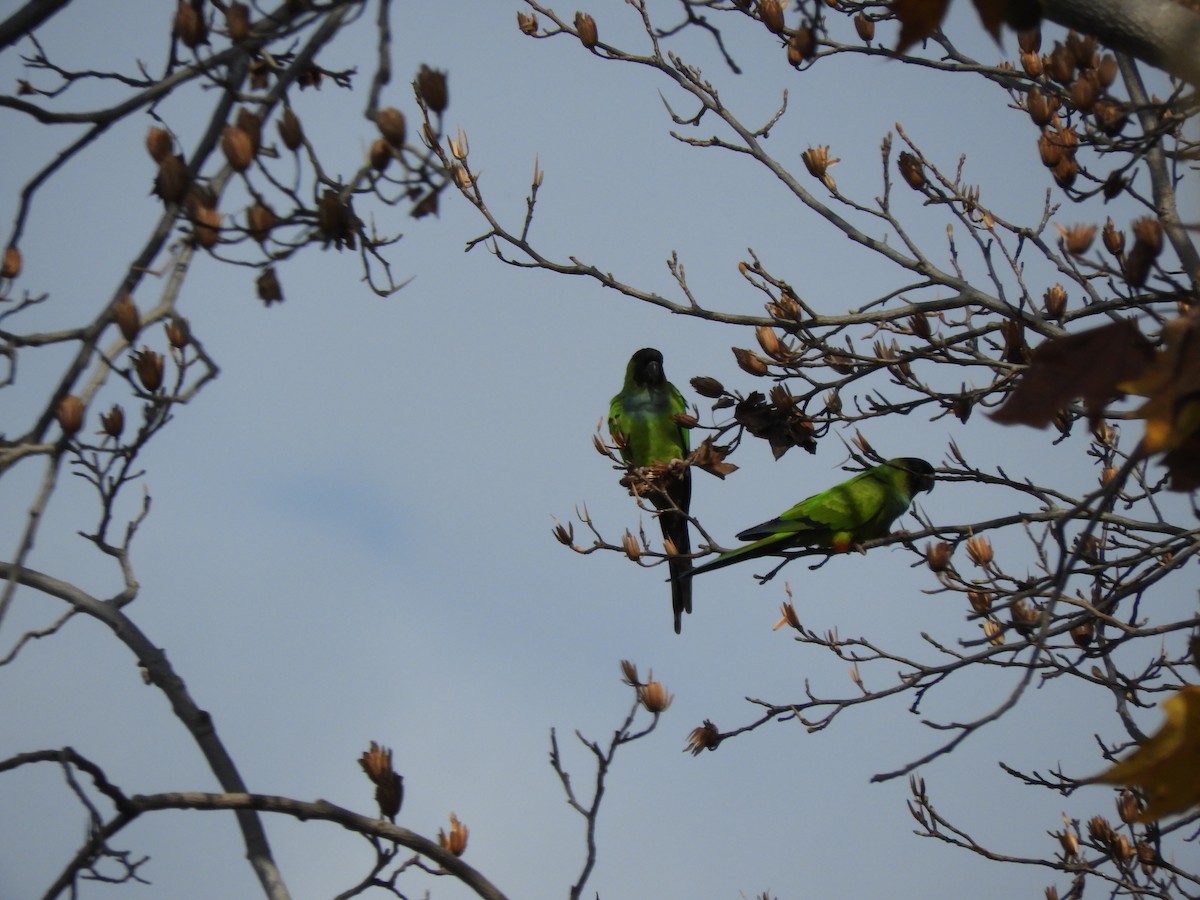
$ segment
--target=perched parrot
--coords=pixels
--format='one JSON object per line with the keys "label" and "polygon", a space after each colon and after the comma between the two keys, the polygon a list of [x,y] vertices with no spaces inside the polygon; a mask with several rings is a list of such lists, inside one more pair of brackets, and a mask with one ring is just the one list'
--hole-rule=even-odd
{"label": "perched parrot", "polygon": [[[634,353],[627,366],[622,391],[611,399],[608,421],[610,435],[621,447],[622,458],[630,465],[644,467],[685,459],[689,453],[688,429],[677,423],[673,416],[687,412],[683,396],[664,376],[662,353],[655,349],[645,348]],[[681,613],[692,611],[691,581],[684,577],[692,568],[687,518],[691,493],[690,471],[685,467],[677,474],[668,474],[663,482],[665,493],[648,489],[644,494],[660,512],[658,517],[664,537],[672,543],[677,554],[669,559],[675,633],[681,632]]]}
{"label": "perched parrot", "polygon": [[914,496],[921,491],[932,491],[934,484],[933,467],[921,458],[906,457],[893,459],[865,471],[823,492],[805,499],[776,518],[743,531],[737,537],[752,544],[724,553],[711,562],[692,569],[685,577],[713,570],[748,559],[774,554],[789,548],[805,546],[828,548],[836,552],[844,552],[865,541],[889,535],[891,523],[907,510]]}

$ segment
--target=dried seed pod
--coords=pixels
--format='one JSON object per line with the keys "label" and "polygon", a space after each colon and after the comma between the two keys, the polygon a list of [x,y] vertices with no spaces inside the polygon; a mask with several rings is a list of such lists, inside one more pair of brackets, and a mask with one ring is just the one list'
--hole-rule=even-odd
{"label": "dried seed pod", "polygon": [[1022,67],[1026,74],[1033,78],[1040,78],[1044,72],[1044,65],[1041,56],[1035,52],[1020,52],[1020,60]]}
{"label": "dried seed pod", "polygon": [[1044,128],[1050,123],[1054,113],[1053,108],[1043,92],[1038,87],[1034,87],[1029,90],[1026,102],[1027,110],[1032,121],[1039,127]]}
{"label": "dried seed pod", "polygon": [[782,33],[784,29],[784,17],[782,5],[779,0],[758,0],[758,13],[760,18],[769,31],[777,35]]}
{"label": "dried seed pod", "polygon": [[64,434],[69,437],[74,435],[82,428],[84,419],[84,407],[81,399],[74,395],[66,395],[59,402],[56,412],[56,417]]}
{"label": "dried seed pod", "polygon": [[702,396],[711,399],[715,399],[721,397],[724,393],[723,385],[717,380],[713,378],[705,376],[698,376],[691,379],[690,383],[693,389]]}
{"label": "dried seed pod", "polygon": [[218,210],[210,206],[198,206],[193,213],[193,236],[197,244],[205,249],[210,249],[219,242],[219,231],[221,223],[221,216]]}
{"label": "dried seed pod", "polygon": [[715,724],[706,719],[702,725],[691,731],[685,745],[684,751],[689,752],[694,756],[699,755],[703,750],[715,751],[723,739]]}
{"label": "dried seed pod", "polygon": [[974,406],[974,400],[969,396],[964,394],[957,397],[951,402],[951,409],[955,416],[964,424],[969,420]]}
{"label": "dried seed pod", "polygon": [[325,189],[318,204],[318,227],[324,237],[328,240],[339,239],[343,233],[343,203],[339,192],[331,189]]}
{"label": "dried seed pod", "polygon": [[868,43],[874,39],[875,31],[875,22],[863,13],[860,13],[854,17],[853,22],[857,33],[861,40]]}
{"label": "dried seed pod", "polygon": [[440,846],[458,858],[462,855],[467,845],[468,837],[468,828],[451,812],[450,819],[451,827],[448,835],[439,828],[438,841]]}
{"label": "dried seed pod", "polygon": [[1063,149],[1063,154],[1073,158],[1078,146],[1079,140],[1078,134],[1073,127],[1064,127],[1060,125],[1055,132],[1055,139]]}
{"label": "dried seed pod", "polygon": [[1107,847],[1111,846],[1116,834],[1104,816],[1092,816],[1087,822],[1087,834],[1094,841]]}
{"label": "dried seed pod", "polygon": [[1062,189],[1067,190],[1072,187],[1079,172],[1079,166],[1072,157],[1064,156],[1052,169],[1052,175],[1055,181]]}
{"label": "dried seed pod", "polygon": [[376,786],[375,797],[382,816],[393,821],[399,810],[403,800],[403,778],[393,769],[391,749],[372,741],[369,750],[363,753],[357,762],[371,781]]}
{"label": "dried seed pod", "polygon": [[1113,842],[1112,849],[1112,857],[1119,862],[1130,860],[1135,855],[1135,851],[1127,836],[1123,834],[1117,834]]}
{"label": "dried seed pod", "polygon": [[998,622],[989,618],[982,621],[982,627],[985,636],[989,643],[995,646],[1002,646],[1006,643],[1003,626]]}
{"label": "dried seed pod", "polygon": [[1099,60],[1096,70],[1098,82],[1100,87],[1105,90],[1113,84],[1118,74],[1119,69],[1117,61],[1113,55],[1107,53]]}
{"label": "dried seed pod", "polygon": [[1147,245],[1134,242],[1134,248],[1124,257],[1122,268],[1125,279],[1130,286],[1137,287],[1144,287],[1153,264],[1153,258]]}
{"label": "dried seed pod", "polygon": [[190,327],[187,320],[178,316],[172,316],[164,325],[165,334],[171,347],[177,350],[183,349],[190,340]]}
{"label": "dried seed pod", "polygon": [[1059,841],[1064,853],[1068,859],[1077,857],[1079,853],[1079,842],[1078,835],[1072,830],[1068,828],[1062,832],[1057,834]]}
{"label": "dried seed pod", "polygon": [[290,151],[295,151],[303,144],[303,130],[297,117],[291,108],[287,106],[277,123],[277,128],[284,144]]}
{"label": "dried seed pod", "polygon": [[902,176],[911,188],[918,191],[925,187],[927,183],[923,165],[917,156],[904,150],[898,156],[898,167]]}
{"label": "dried seed pod", "polygon": [[371,741],[369,750],[364,752],[357,762],[373,784],[378,784],[386,780],[389,775],[393,770],[393,754],[391,749]]}
{"label": "dried seed pod", "polygon": [[802,153],[802,160],[811,175],[819,179],[824,177],[829,167],[840,160],[831,157],[829,145],[806,148]]}
{"label": "dried seed pod", "polygon": [[1027,638],[1031,637],[1034,633],[1040,617],[1040,612],[1037,608],[1026,603],[1022,600],[1015,600],[1010,608],[1010,616],[1013,625],[1020,634]]}
{"label": "dried seed pod", "polygon": [[847,375],[851,374],[857,369],[852,358],[844,354],[836,352],[830,352],[825,355],[825,363],[835,371],[840,374]]}
{"label": "dried seed pod", "polygon": [[231,167],[238,172],[244,172],[254,160],[255,150],[251,136],[241,128],[235,125],[226,125],[222,131],[221,146],[222,151]]}
{"label": "dried seed pod", "polygon": [[376,124],[384,140],[390,145],[398,149],[404,146],[406,138],[406,121],[402,112],[394,107],[387,107],[378,111],[375,118]]}
{"label": "dried seed pod", "polygon": [[973,610],[977,613],[983,615],[988,613],[992,605],[992,595],[984,591],[968,591],[968,599]]}
{"label": "dried seed pod", "polygon": [[1025,337],[1025,328],[1024,323],[1018,320],[1007,320],[1002,322],[1000,328],[1005,344],[1003,354],[1004,361],[1017,364],[1023,364],[1028,362],[1029,350]]}
{"label": "dried seed pod", "polygon": [[436,190],[431,190],[419,199],[410,210],[410,215],[415,219],[420,219],[431,214],[437,215],[439,207],[439,199],[440,193]]}
{"label": "dried seed pod", "polygon": [[275,302],[282,302],[284,298],[274,267],[266,267],[256,279],[256,289],[258,298],[268,307]]}
{"label": "dried seed pod", "polygon": [[622,538],[622,547],[627,557],[632,561],[639,561],[641,554],[641,549],[635,537],[627,528]]}
{"label": "dried seed pod", "polygon": [[1032,28],[1034,29],[1023,30],[1017,33],[1018,46],[1021,52],[1028,53],[1036,53],[1040,51],[1041,45],[1041,33],[1039,28]]}
{"label": "dried seed pod", "polygon": [[795,319],[799,317],[802,311],[800,304],[790,291],[785,289],[780,295],[777,301],[768,305],[768,310],[776,319]]}
{"label": "dried seed pod", "polygon": [[1124,233],[1120,230],[1116,228],[1111,217],[1108,217],[1102,232],[1103,244],[1110,254],[1116,257],[1120,257],[1124,251],[1125,241]]}
{"label": "dried seed pod", "polygon": [[141,351],[135,353],[133,358],[135,369],[139,378],[146,390],[152,393],[156,392],[162,385],[164,374],[164,357],[144,346]]}
{"label": "dried seed pod", "polygon": [[986,567],[992,563],[994,558],[994,552],[989,540],[984,536],[975,535],[969,538],[966,543],[968,556],[973,563],[980,567]]}
{"label": "dried seed pod", "polygon": [[382,138],[378,138],[373,142],[369,151],[368,158],[370,166],[376,171],[381,173],[385,171],[389,165],[392,159],[392,149],[388,142]]}
{"label": "dried seed pod", "polygon": [[1075,56],[1065,45],[1056,42],[1055,46],[1044,62],[1046,70],[1052,79],[1065,86],[1070,84],[1074,77],[1075,71]]}
{"label": "dried seed pod", "polygon": [[1097,124],[1108,137],[1115,137],[1123,131],[1128,121],[1128,117],[1124,107],[1119,103],[1109,100],[1101,100],[1096,103],[1092,111]]}
{"label": "dried seed pod", "polygon": [[190,178],[182,154],[173,154],[165,157],[159,161],[159,169],[155,180],[154,191],[165,203],[180,203],[186,195],[190,184]]}
{"label": "dried seed pod", "polygon": [[230,3],[226,9],[226,24],[231,41],[238,43],[245,41],[251,34],[249,8],[245,3],[235,2]]}
{"label": "dried seed pod", "polygon": [[126,341],[131,345],[138,335],[141,328],[140,315],[132,297],[129,293],[124,293],[114,305],[112,311],[114,320]]}
{"label": "dried seed pod", "polygon": [[1144,841],[1140,841],[1137,845],[1136,849],[1138,860],[1144,874],[1148,877],[1152,875],[1159,861],[1159,856],[1153,845]]}
{"label": "dried seed pod", "polygon": [[564,527],[561,523],[556,522],[553,532],[557,540],[562,544],[569,547],[573,547],[573,523],[569,523]]}
{"label": "dried seed pod", "polygon": [[102,413],[100,417],[102,428],[102,433],[116,440],[119,440],[123,431],[125,422],[123,409],[120,405],[114,404],[111,408],[108,413]]}
{"label": "dried seed pod", "polygon": [[1038,139],[1037,146],[1042,164],[1048,168],[1054,168],[1064,157],[1062,148],[1048,129],[1042,132]]}
{"label": "dried seed pod", "polygon": [[593,17],[589,14],[581,12],[576,12],[574,22],[579,39],[585,48],[589,50],[594,50],[598,43],[598,33],[596,24]]}
{"label": "dried seed pod", "polygon": [[261,116],[242,106],[238,111],[234,124],[249,136],[253,152],[256,157],[261,147],[262,120]]}
{"label": "dried seed pod", "polygon": [[187,47],[194,49],[208,42],[208,25],[203,15],[199,12],[198,8],[185,0],[179,0],[176,10],[173,26],[173,34]]}
{"label": "dried seed pod", "polygon": [[649,712],[656,715],[661,713],[669,707],[674,698],[659,681],[650,681],[639,687],[638,693],[639,699],[645,709]]}
{"label": "dried seed pod", "polygon": [[786,50],[789,63],[794,67],[798,67],[815,56],[818,45],[815,32],[807,26],[801,26],[794,31],[788,42]]}
{"label": "dried seed pod", "polygon": [[165,158],[171,155],[173,148],[173,140],[169,132],[159,127],[151,127],[147,133],[146,142],[147,151],[154,161],[160,163]]}
{"label": "dried seed pod", "polygon": [[296,77],[296,83],[299,88],[303,90],[309,87],[319,90],[324,76],[320,68],[315,63],[311,63],[299,71]]}
{"label": "dried seed pod", "polygon": [[1075,256],[1083,256],[1092,246],[1097,229],[1095,225],[1087,224],[1077,224],[1066,228],[1056,225],[1062,243],[1068,253]]}
{"label": "dried seed pod", "polygon": [[259,201],[247,210],[247,217],[248,225],[247,230],[251,237],[259,243],[264,244],[268,238],[271,230],[278,222],[277,217],[271,207]]}
{"label": "dried seed pod", "polygon": [[831,191],[836,190],[836,183],[827,170],[841,161],[839,158],[831,157],[829,145],[822,145],[815,147],[810,147],[802,153],[802,160],[811,175],[824,183]]}
{"label": "dried seed pod", "polygon": [[439,114],[445,110],[448,104],[448,90],[447,77],[444,71],[433,69],[423,64],[420,68],[416,77],[416,84],[418,93],[430,110]]}
{"label": "dried seed pod", "polygon": [[1135,245],[1143,245],[1152,258],[1157,258],[1163,248],[1163,232],[1161,224],[1157,218],[1147,216],[1134,220],[1131,227],[1135,238]]}
{"label": "dried seed pod", "polygon": [[1095,630],[1093,622],[1089,619],[1074,626],[1070,630],[1070,635],[1074,643],[1082,649],[1087,647],[1094,641]]}
{"label": "dried seed pod", "polygon": [[798,631],[802,631],[802,627],[793,603],[786,602],[781,605],[781,617],[772,630],[778,630],[785,625],[787,625]]}
{"label": "dried seed pod", "polygon": [[930,340],[932,333],[928,315],[924,311],[916,313],[909,318],[909,326],[913,334],[925,340]]}
{"label": "dried seed pod", "polygon": [[1066,307],[1067,295],[1065,288],[1060,284],[1056,283],[1045,291],[1043,298],[1044,307],[1048,316],[1061,322]]}
{"label": "dried seed pod", "polygon": [[14,279],[19,275],[22,268],[22,257],[18,248],[14,245],[9,245],[4,252],[2,262],[0,262],[0,278],[7,279]]}
{"label": "dried seed pod", "polygon": [[1094,80],[1086,74],[1081,74],[1072,85],[1070,94],[1072,105],[1080,111],[1087,112],[1093,108],[1099,95],[1099,91]]}
{"label": "dried seed pod", "polygon": [[1073,56],[1074,65],[1081,70],[1093,67],[1097,44],[1097,39],[1091,35],[1081,35],[1071,30],[1066,37],[1066,46]]}
{"label": "dried seed pod", "polygon": [[1137,797],[1128,788],[1124,788],[1118,796],[1116,803],[1118,814],[1122,821],[1127,825],[1133,824],[1138,821],[1141,810]]}
{"label": "dried seed pod", "polygon": [[941,541],[936,544],[932,544],[927,547],[926,554],[927,565],[933,572],[942,572],[946,570],[950,567],[952,554],[952,549],[948,543]]}
{"label": "dried seed pod", "polygon": [[761,347],[766,354],[777,360],[788,355],[784,347],[773,329],[769,326],[758,326],[756,329],[756,337]]}
{"label": "dried seed pod", "polygon": [[767,364],[760,358],[748,350],[740,348],[732,348],[737,363],[741,369],[749,374],[761,377],[767,375],[769,370]]}
{"label": "dried seed pod", "polygon": [[448,138],[448,146],[452,156],[459,161],[465,161],[469,155],[469,141],[465,132],[459,127],[456,132],[456,136],[452,138]]}

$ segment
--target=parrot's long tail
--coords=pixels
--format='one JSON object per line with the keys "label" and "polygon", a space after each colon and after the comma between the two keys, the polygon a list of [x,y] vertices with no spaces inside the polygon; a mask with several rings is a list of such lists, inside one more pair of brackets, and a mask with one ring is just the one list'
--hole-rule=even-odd
{"label": "parrot's long tail", "polygon": [[685,555],[690,553],[690,543],[687,518],[679,512],[663,511],[659,517],[664,539],[669,539],[674,546],[676,553],[684,555],[670,558],[669,565],[675,633],[681,633],[681,614],[692,612],[692,587],[690,575],[693,561]]}

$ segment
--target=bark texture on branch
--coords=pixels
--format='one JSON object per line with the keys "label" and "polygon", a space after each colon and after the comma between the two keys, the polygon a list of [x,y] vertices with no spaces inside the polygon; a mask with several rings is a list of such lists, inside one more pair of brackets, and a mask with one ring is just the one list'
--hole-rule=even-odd
{"label": "bark texture on branch", "polygon": [[1194,0],[1043,0],[1043,12],[1047,19],[1074,30],[1094,35],[1111,49],[1128,54],[1193,84],[1200,84],[1200,4]]}

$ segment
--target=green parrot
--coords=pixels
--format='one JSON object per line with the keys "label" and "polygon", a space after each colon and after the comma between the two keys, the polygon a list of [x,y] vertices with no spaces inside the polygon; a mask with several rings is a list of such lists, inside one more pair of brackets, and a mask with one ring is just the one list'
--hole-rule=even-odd
{"label": "green parrot", "polygon": [[[621,448],[621,455],[627,464],[642,467],[668,464],[673,460],[684,460],[689,454],[688,429],[677,423],[673,417],[687,412],[683,396],[664,376],[662,353],[652,348],[644,348],[633,354],[627,366],[622,391],[611,399],[608,421],[609,433]],[[677,473],[666,473],[663,483],[665,491],[648,490],[644,494],[660,512],[658,518],[665,539],[669,539],[678,555],[669,558],[675,633],[681,632],[681,614],[692,611],[692,583],[685,577],[692,568],[687,518],[691,491],[690,470],[685,467]]]}
{"label": "green parrot", "polygon": [[776,518],[743,531],[736,536],[741,540],[754,542],[747,546],[724,553],[711,562],[692,569],[685,577],[721,568],[740,561],[777,553],[788,548],[805,546],[828,548],[836,552],[844,552],[865,541],[889,535],[891,523],[907,510],[914,496],[921,491],[932,491],[934,484],[933,467],[921,458],[906,457],[893,459],[865,471],[823,492],[805,499]]}

